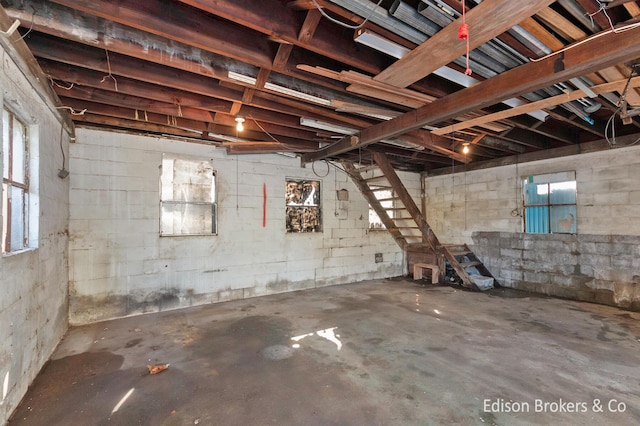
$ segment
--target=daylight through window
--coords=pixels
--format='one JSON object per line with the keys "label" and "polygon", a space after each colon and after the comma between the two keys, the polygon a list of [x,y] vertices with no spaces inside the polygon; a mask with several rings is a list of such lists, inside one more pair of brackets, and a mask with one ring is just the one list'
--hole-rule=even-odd
{"label": "daylight through window", "polygon": [[575,172],[563,172],[551,174],[531,176],[524,180],[525,226],[525,233],[567,233],[572,234],[577,232],[576,197],[576,187]]}
{"label": "daylight through window", "polygon": [[212,161],[204,159],[184,158],[164,153],[162,161],[160,208],[160,232],[162,236],[199,235],[211,235],[217,233],[216,177]]}
{"label": "daylight through window", "polygon": [[[372,185],[373,194],[376,196],[382,207],[386,210],[389,217],[393,219],[393,191],[390,189],[381,189]],[[382,230],[386,229],[382,221],[379,216],[373,208],[369,205],[369,229],[374,230]]]}
{"label": "daylight through window", "polygon": [[2,135],[3,143],[3,172],[2,195],[2,252],[7,253],[22,250],[29,246],[28,218],[29,217],[28,206],[29,189],[28,150],[27,127],[10,111],[3,109]]}

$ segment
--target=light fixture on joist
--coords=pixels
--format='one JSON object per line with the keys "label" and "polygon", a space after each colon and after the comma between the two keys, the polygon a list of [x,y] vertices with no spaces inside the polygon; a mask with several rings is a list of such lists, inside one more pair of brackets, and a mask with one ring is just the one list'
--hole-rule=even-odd
{"label": "light fixture on joist", "polygon": [[239,131],[239,132],[244,130],[244,125],[245,119],[241,117],[237,117],[235,118],[236,124],[236,130]]}

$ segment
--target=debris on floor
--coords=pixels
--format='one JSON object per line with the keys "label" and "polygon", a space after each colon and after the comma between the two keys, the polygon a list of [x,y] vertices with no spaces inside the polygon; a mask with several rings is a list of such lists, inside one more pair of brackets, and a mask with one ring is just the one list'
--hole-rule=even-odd
{"label": "debris on floor", "polygon": [[483,291],[494,288],[494,278],[492,277],[488,277],[480,275],[470,275],[470,277],[479,290]]}
{"label": "debris on floor", "polygon": [[151,375],[157,374],[165,370],[169,367],[170,364],[158,364],[154,365],[147,365],[148,370]]}

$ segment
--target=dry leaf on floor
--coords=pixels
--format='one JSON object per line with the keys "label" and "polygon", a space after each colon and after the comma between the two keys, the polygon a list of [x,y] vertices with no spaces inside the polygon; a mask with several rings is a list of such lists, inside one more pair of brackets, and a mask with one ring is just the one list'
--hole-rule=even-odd
{"label": "dry leaf on floor", "polygon": [[157,364],[155,365],[147,365],[148,371],[149,369],[149,374],[154,375],[152,374],[157,374],[165,370],[169,367],[170,364]]}

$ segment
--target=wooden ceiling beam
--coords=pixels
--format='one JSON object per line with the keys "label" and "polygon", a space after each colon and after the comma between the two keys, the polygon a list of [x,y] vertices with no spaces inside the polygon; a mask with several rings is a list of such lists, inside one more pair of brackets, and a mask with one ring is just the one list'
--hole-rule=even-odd
{"label": "wooden ceiling beam", "polygon": [[[359,143],[353,146],[348,138],[344,138],[334,144],[315,153],[307,154],[303,157],[305,161],[309,161],[324,158],[374,143],[386,138],[398,136],[408,131],[447,120],[453,117],[491,105],[506,99],[543,88],[560,81],[564,81],[638,57],[640,53],[640,44],[636,42],[640,34],[640,28],[635,28],[621,33],[609,33],[575,45],[559,54],[555,54],[510,70],[472,86],[451,94],[399,117],[370,127],[359,132]],[[594,51],[601,52],[601,55],[593,55]]]}
{"label": "wooden ceiling beam", "polygon": [[[605,14],[601,10],[600,5],[594,0],[576,0],[578,3],[597,24],[600,28],[605,29],[610,28],[610,24]],[[614,11],[610,10],[607,12],[612,19],[613,23],[618,22],[617,16],[616,16]]]}
{"label": "wooden ceiling beam", "polygon": [[[215,108],[215,99],[207,98],[201,101],[191,102],[189,93],[176,91],[173,98],[164,95],[165,88],[144,83],[144,91],[150,98],[143,100],[139,100],[134,96],[126,98],[130,95],[123,91],[117,92],[112,91],[112,95],[125,100],[119,103],[120,107],[129,109],[133,106],[139,107],[141,115],[145,110],[151,110],[170,115],[179,116],[180,110],[184,117],[189,117],[198,120],[231,126],[235,124],[226,103],[223,108]],[[250,118],[245,124],[247,128],[258,131],[263,129],[273,134],[302,139],[314,139],[314,132],[299,129],[299,120],[295,117],[250,107],[243,106],[243,114]],[[100,85],[94,85],[95,91],[89,87],[72,87],[68,89],[56,85],[56,90],[62,97],[74,96],[81,99],[105,102],[109,100],[108,91],[100,91]],[[127,89],[132,84],[131,80],[120,77],[120,89]],[[73,108],[78,109],[82,108],[76,104]],[[255,120],[260,121],[260,126],[256,125]],[[199,109],[202,113],[193,113]],[[162,106],[161,111],[155,108]],[[211,112],[222,113],[213,115]],[[190,106],[195,104],[195,108]]]}
{"label": "wooden ceiling beam", "polygon": [[110,69],[117,76],[124,76],[151,83],[175,88],[176,81],[180,81],[179,87],[183,90],[206,95],[214,91],[216,96],[232,102],[241,100],[242,92],[221,87],[217,84],[219,80],[183,71],[177,71],[171,68],[112,52],[109,53],[109,64],[104,50],[89,47],[84,45],[67,43],[60,39],[34,34],[30,36],[29,46],[36,56],[85,68],[89,68],[103,72],[107,75]]}
{"label": "wooden ceiling beam", "polygon": [[360,50],[353,41],[350,33],[343,31],[336,31],[336,27],[333,23],[329,26],[318,25],[315,31],[317,35],[307,42],[298,39],[300,33],[299,29],[303,26],[296,11],[288,7],[279,0],[244,0],[240,2],[235,0],[218,0],[214,2],[207,0],[181,0],[179,1],[214,15],[232,21],[266,35],[275,40],[285,41],[315,53],[349,65],[373,74],[380,72],[384,67],[380,56],[373,52]]}
{"label": "wooden ceiling beam", "polygon": [[[12,19],[20,19],[23,25],[33,30],[29,37],[29,45],[33,44],[31,38],[41,33],[97,48],[107,49],[111,53],[116,53],[208,77],[230,81],[226,67],[231,67],[236,71],[245,68],[241,73],[251,74],[258,72],[250,59],[243,62],[236,61],[211,52],[178,43],[153,34],[147,33],[113,22],[89,15],[83,15],[79,12],[51,3],[40,4],[30,0],[7,0],[12,7],[6,10]],[[317,78],[310,74],[298,71],[295,66],[287,66],[287,61],[294,45],[282,43],[274,54],[273,64],[266,68],[273,68],[286,75],[316,85],[344,92],[344,87],[326,79]],[[326,59],[301,50],[297,55],[299,61],[319,63]],[[28,11],[30,7],[37,8],[38,14],[34,15]],[[19,9],[20,2],[24,1],[24,9]]]}
{"label": "wooden ceiling beam", "polygon": [[[581,90],[575,90],[575,91],[544,99],[495,113],[484,115],[431,131],[435,134],[442,135],[495,121],[501,120],[534,111],[548,108],[585,97],[589,96]],[[591,87],[591,90],[598,94],[617,91],[622,91],[626,83],[626,79],[599,85]],[[635,77],[630,82],[629,87],[640,87],[640,77]]]}
{"label": "wooden ceiling beam", "polygon": [[213,114],[208,111],[154,100],[137,96],[98,89],[76,86],[68,90],[55,86],[55,90],[58,96],[102,104],[115,106],[132,110],[146,111],[169,116],[182,117],[196,121],[207,122],[214,123]]}
{"label": "wooden ceiling beam", "polygon": [[314,9],[308,11],[306,15],[305,20],[300,31],[298,35],[298,42],[305,44],[310,42],[319,24],[320,20],[322,16],[320,11],[314,8]]}
{"label": "wooden ceiling beam", "polygon": [[73,116],[74,123],[88,125],[97,125],[102,128],[106,127],[111,128],[116,128],[128,131],[134,130],[147,134],[169,135],[180,137],[190,138],[190,141],[197,141],[200,143],[211,145],[220,145],[220,142],[216,141],[208,140],[202,135],[207,132],[193,131],[166,125],[135,120],[125,119],[89,113],[82,114],[84,115]]}
{"label": "wooden ceiling beam", "polygon": [[[110,54],[111,69],[116,73],[116,80],[124,82],[120,89],[135,93],[140,90],[156,92],[162,101],[166,101],[168,96],[166,88],[173,88],[175,95],[182,104],[205,109],[212,109],[229,114],[232,102],[242,102],[242,92],[230,89],[222,85],[215,84],[215,80],[187,73],[182,73],[157,65],[115,54]],[[48,66],[53,67],[53,61],[93,69],[76,68],[76,70],[85,69],[82,76],[60,72],[61,65],[48,69],[53,73],[53,77],[69,82],[76,82],[94,87],[115,90],[114,85],[101,81],[108,72],[108,67],[101,51],[77,44],[71,49],[58,39],[44,38],[36,34],[31,41],[32,50],[38,55],[49,59]],[[309,118],[321,119],[328,117],[346,124],[361,127],[370,125],[371,121],[350,118],[323,108],[269,94],[259,92],[253,98],[251,105],[255,106],[254,115],[265,116],[265,112],[259,113],[260,109],[272,111],[280,114],[275,123],[287,125],[291,127],[299,127],[299,117],[291,115],[291,106],[297,111],[306,111]],[[146,83],[167,87],[162,91],[158,92],[151,87],[141,83]],[[135,80],[141,80],[136,85]]]}
{"label": "wooden ceiling beam", "polygon": [[[458,39],[458,27],[462,20],[460,18],[444,28],[405,56],[377,75],[373,80],[399,87],[406,87],[430,74],[437,69],[465,54],[467,41]],[[468,41],[471,50],[498,36],[523,20],[531,16],[541,9],[552,3],[556,0],[535,0],[524,2],[515,2],[511,0],[496,0],[481,3],[466,13],[466,21],[471,29],[471,36]]]}
{"label": "wooden ceiling beam", "polygon": [[250,61],[253,65],[261,67],[269,67],[271,63],[270,46],[266,38],[258,34],[254,35],[229,22],[222,20],[213,20],[208,15],[195,13],[192,9],[178,3],[172,3],[170,12],[167,8],[167,4],[158,0],[132,0],[125,2],[116,2],[105,0],[50,0],[54,3],[111,21],[204,50],[242,61]]}

